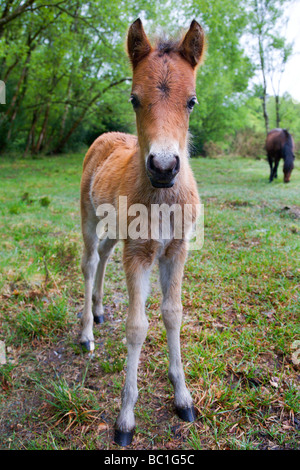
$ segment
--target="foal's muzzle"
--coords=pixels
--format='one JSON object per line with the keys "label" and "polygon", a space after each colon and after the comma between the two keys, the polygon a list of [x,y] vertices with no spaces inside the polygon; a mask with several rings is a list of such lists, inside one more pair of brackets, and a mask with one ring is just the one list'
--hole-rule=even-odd
{"label": "foal's muzzle", "polygon": [[154,154],[150,154],[147,159],[146,167],[148,176],[153,187],[158,188],[169,188],[173,186],[175,181],[175,178],[178,173],[180,169],[180,158],[176,155],[172,155],[162,158]]}

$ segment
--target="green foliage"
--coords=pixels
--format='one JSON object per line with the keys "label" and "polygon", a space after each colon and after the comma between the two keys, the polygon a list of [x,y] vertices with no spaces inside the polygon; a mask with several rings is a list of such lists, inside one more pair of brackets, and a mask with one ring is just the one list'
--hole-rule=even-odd
{"label": "green foliage", "polygon": [[[121,121],[125,130],[129,130],[130,126],[122,116],[127,102],[124,98],[120,99],[120,93],[129,94],[130,76],[129,66],[124,49],[124,42],[128,25],[141,11],[145,2],[95,0],[87,2],[64,2],[45,4],[41,1],[34,2],[33,8],[29,9],[19,16],[5,28],[0,37],[0,73],[7,85],[7,104],[1,108],[1,140],[7,147],[33,153],[59,151],[78,142],[85,142],[91,129],[97,129],[97,134],[106,129],[106,122]],[[8,8],[13,11],[17,2],[13,2]],[[11,45],[8,55],[5,45]],[[147,13],[150,17],[152,10],[148,7]],[[118,95],[113,89],[118,86]],[[3,6],[3,15],[7,12]],[[119,102],[124,103],[120,109]],[[118,117],[115,110],[117,105]],[[105,99],[109,92],[109,99]]]}
{"label": "green foliage", "polygon": [[50,304],[43,302],[43,300],[35,302],[30,309],[20,309],[14,320],[16,325],[16,337],[23,341],[31,341],[35,338],[39,340],[43,338],[50,338],[54,339],[57,335],[70,326],[70,318],[64,300],[57,299],[56,301]]}
{"label": "green foliage", "polygon": [[[196,18],[204,27],[207,39],[205,61],[198,71],[197,92],[199,104],[191,115],[190,129],[193,137],[192,146],[194,153],[205,153],[205,146],[209,141],[225,147],[227,138],[246,128],[263,131],[262,104],[258,97],[258,89],[249,92],[249,82],[254,73],[261,68],[260,57],[265,61],[267,73],[273,78],[275,70],[283,71],[286,63],[292,52],[292,47],[284,39],[277,26],[285,1],[241,0],[234,2],[227,0],[189,0],[181,6],[173,0],[151,4],[142,0],[110,0],[44,2],[44,0],[28,0],[22,3],[15,0],[7,3],[0,1],[0,79],[6,82],[6,105],[0,105],[0,150],[20,155],[52,154],[75,149],[83,152],[100,133],[110,131],[135,132],[135,117],[128,100],[131,83],[131,72],[125,50],[126,34],[129,24],[138,17],[142,18],[149,37],[165,32],[172,36],[176,36],[187,29],[192,18]],[[288,127],[299,135],[298,106],[285,96],[280,98],[280,114],[282,127]],[[261,50],[254,40],[251,54],[247,57],[242,40],[246,34],[254,34],[262,33]],[[270,110],[270,128],[276,118]],[[11,207],[11,213],[18,213],[19,207]],[[268,108],[273,109],[273,102],[271,98]],[[264,8],[268,11],[266,15],[260,15]]]}
{"label": "green foliage", "polygon": [[[280,109],[281,121],[284,127],[288,129],[293,135],[297,145],[298,153],[300,149],[299,145],[300,139],[300,103],[296,102],[287,92],[281,97],[280,104]],[[269,115],[270,119],[271,127],[276,127],[276,115],[275,102],[274,97],[269,97]]]}
{"label": "green foliage", "polygon": [[203,144],[209,140],[220,142],[226,134],[231,133],[243,125],[240,110],[245,99],[245,93],[249,79],[252,75],[252,68],[249,58],[245,56],[244,52],[240,44],[240,39],[243,33],[247,19],[244,1],[234,3],[228,0],[220,0],[216,2],[207,1],[191,2],[190,15],[196,15],[200,12],[199,20],[204,24],[207,36],[207,51],[204,65],[199,69],[197,84],[198,91],[197,95],[200,106],[196,107],[191,119],[191,132],[195,136],[193,142],[198,152],[202,150]]}

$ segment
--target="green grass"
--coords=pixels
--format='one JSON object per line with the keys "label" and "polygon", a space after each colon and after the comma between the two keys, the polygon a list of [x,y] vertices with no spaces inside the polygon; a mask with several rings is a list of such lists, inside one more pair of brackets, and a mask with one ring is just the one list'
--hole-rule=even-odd
{"label": "green grass", "polygon": [[[268,166],[265,161],[233,158],[217,159],[192,159],[192,163],[205,211],[205,235],[203,249],[189,253],[185,271],[182,296],[184,311],[182,330],[182,353],[187,382],[199,414],[194,424],[181,423],[173,411],[173,390],[167,378],[168,358],[165,332],[159,311],[160,299],[156,267],[152,276],[152,290],[147,303],[149,330],[141,355],[138,384],[140,393],[136,407],[137,433],[131,448],[136,449],[299,449],[300,412],[299,405],[299,365],[293,358],[295,340],[299,340],[300,173],[297,162],[289,184],[283,184],[281,166],[278,180],[268,184]],[[125,322],[128,303],[124,274],[121,268],[121,245],[117,248],[108,266],[105,288],[105,324],[95,328],[96,350],[93,360],[88,360],[78,346],[79,324],[78,315],[83,307],[83,283],[80,268],[81,245],[79,202],[82,155],[67,155],[33,160],[0,159],[0,213],[1,217],[0,260],[0,340],[5,341],[7,361],[0,369],[0,449],[115,449],[112,439],[114,424],[119,408],[126,367]]]}

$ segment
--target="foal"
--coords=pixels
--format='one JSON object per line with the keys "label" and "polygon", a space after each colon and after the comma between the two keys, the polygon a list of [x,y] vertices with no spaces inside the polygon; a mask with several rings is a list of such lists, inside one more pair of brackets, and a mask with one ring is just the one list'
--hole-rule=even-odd
{"label": "foal", "polygon": [[[195,92],[196,69],[202,58],[204,46],[204,34],[200,25],[194,20],[184,38],[176,42],[160,42],[153,48],[144,31],[141,21],[137,19],[130,27],[127,40],[128,53],[133,69],[132,93],[130,99],[136,114],[137,132],[138,137],[121,133],[107,133],[97,138],[88,151],[84,160],[81,187],[81,209],[84,246],[82,269],[85,281],[85,300],[82,322],[81,343],[90,351],[94,350],[93,321],[100,324],[103,320],[103,279],[108,258],[118,240],[108,236],[99,242],[96,231],[99,219],[95,213],[101,204],[111,204],[122,217],[119,196],[127,197],[128,207],[138,203],[148,208],[149,219],[152,204],[178,204],[182,209],[185,204],[190,204],[194,209],[199,203],[197,188],[188,160],[188,134],[189,116],[197,100]],[[131,442],[135,425],[134,406],[138,398],[137,371],[140,352],[147,333],[148,322],[145,313],[145,303],[148,291],[149,274],[155,260],[159,261],[160,277],[163,297],[161,309],[164,324],[166,328],[169,353],[169,377],[174,387],[175,404],[178,416],[187,421],[194,421],[195,412],[190,394],[186,387],[180,352],[180,328],[182,315],[181,294],[181,285],[188,244],[188,234],[192,226],[185,227],[181,240],[174,237],[174,227],[171,222],[171,235],[167,238],[152,238],[150,231],[146,238],[133,239],[124,237],[123,261],[129,297],[129,305],[126,332],[128,353],[125,385],[122,394],[122,406],[116,422],[115,442],[123,446]]]}

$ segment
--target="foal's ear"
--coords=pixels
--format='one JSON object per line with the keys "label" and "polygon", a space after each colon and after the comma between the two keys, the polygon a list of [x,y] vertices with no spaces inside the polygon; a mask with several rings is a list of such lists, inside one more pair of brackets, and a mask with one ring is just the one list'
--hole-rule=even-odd
{"label": "foal's ear", "polygon": [[144,30],[141,20],[138,18],[130,27],[128,33],[127,40],[127,44],[128,54],[132,64],[134,68],[142,58],[149,54],[152,48]]}
{"label": "foal's ear", "polygon": [[205,38],[203,29],[197,21],[193,20],[190,26],[189,30],[186,34],[180,46],[179,47],[179,51],[182,55],[191,65],[194,68],[199,64],[203,55],[204,49],[204,38]]}

